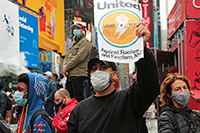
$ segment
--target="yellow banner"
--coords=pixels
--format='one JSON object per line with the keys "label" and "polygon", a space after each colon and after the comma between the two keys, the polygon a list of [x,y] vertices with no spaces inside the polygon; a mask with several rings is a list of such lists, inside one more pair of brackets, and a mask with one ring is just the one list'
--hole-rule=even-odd
{"label": "yellow banner", "polygon": [[39,47],[46,50],[57,50],[57,52],[62,54],[63,57],[65,54],[65,44],[64,19],[64,1],[52,0],[25,0],[23,3],[23,0],[18,0],[18,2],[39,13],[43,14],[46,17],[40,18],[38,19],[39,33]]}

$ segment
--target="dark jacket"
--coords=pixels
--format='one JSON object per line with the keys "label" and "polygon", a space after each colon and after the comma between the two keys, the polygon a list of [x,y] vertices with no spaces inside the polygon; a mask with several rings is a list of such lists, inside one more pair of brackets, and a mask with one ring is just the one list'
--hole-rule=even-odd
{"label": "dark jacket", "polygon": [[87,76],[88,71],[87,70],[87,65],[90,55],[92,47],[92,45],[89,41],[85,36],[86,35],[82,34],[76,37],[75,36],[75,41],[73,41],[70,45],[67,55],[66,55],[64,60],[63,65],[66,69],[68,72],[69,70],[69,76]]}
{"label": "dark jacket", "polygon": [[47,96],[47,102],[54,102],[54,95],[57,90],[57,86],[55,81],[52,79],[51,78],[48,82],[49,88],[45,96],[46,98]]}
{"label": "dark jacket", "polygon": [[97,97],[93,95],[86,99],[80,102],[72,111],[69,119],[67,124],[68,128],[67,133],[134,133],[139,133],[139,124],[142,117],[144,113],[149,107],[157,96],[159,91],[159,81],[157,68],[156,63],[154,57],[152,53],[148,48],[144,48],[144,58],[139,60],[136,64],[138,72],[138,80],[131,86],[127,89],[120,91],[115,90],[111,93],[105,96]]}
{"label": "dark jacket", "polygon": [[[200,113],[198,112],[192,111],[189,107],[181,108],[177,109],[176,107],[172,106],[163,106],[161,109],[161,114],[158,120],[158,132],[161,133],[190,133],[190,128],[192,129],[193,133],[200,133]],[[192,128],[191,124],[197,128]],[[194,117],[194,119],[191,115],[191,112]]]}
{"label": "dark jacket", "polygon": [[6,109],[7,107],[7,97],[6,93],[2,90],[0,90],[0,113],[3,117],[5,119],[7,111]]}

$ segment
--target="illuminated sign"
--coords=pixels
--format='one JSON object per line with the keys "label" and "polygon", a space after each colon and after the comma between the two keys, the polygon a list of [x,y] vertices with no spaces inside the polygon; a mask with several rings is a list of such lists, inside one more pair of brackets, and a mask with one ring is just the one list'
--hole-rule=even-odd
{"label": "illuminated sign", "polygon": [[188,0],[186,3],[186,15],[187,13],[186,17],[189,18],[200,18],[199,10],[200,8],[200,0],[195,0],[191,1],[193,0]]}
{"label": "illuminated sign", "polygon": [[40,51],[39,53],[40,67],[39,68],[41,73],[43,73],[47,71],[52,71],[52,51]]}
{"label": "illuminated sign", "polygon": [[74,16],[74,21],[82,21],[82,19],[83,18],[79,17]]}
{"label": "illuminated sign", "polygon": [[19,10],[19,22],[20,38],[20,52],[24,52],[26,58],[24,59],[26,60],[28,64],[25,66],[32,68],[39,68],[39,60],[38,55],[39,51],[38,40],[38,18],[35,17],[21,10]]}
{"label": "illuminated sign", "polygon": [[44,61],[44,55],[46,58],[45,57],[46,61],[47,63],[48,61],[48,56],[46,52],[41,53],[43,52],[39,52],[39,59],[41,56],[41,60]]}
{"label": "illuminated sign", "polygon": [[[30,0],[26,0],[24,5],[31,9],[42,14],[45,17],[39,18],[38,26],[39,28],[39,48],[41,48],[45,50],[56,50],[57,52],[62,54],[63,57],[65,54],[64,33],[65,35],[64,28],[64,1],[52,0],[36,0],[32,1]],[[23,0],[18,0],[18,2],[22,4],[23,2]]]}
{"label": "illuminated sign", "polygon": [[168,39],[172,36],[183,22],[185,19],[185,0],[178,0],[175,4],[170,13],[168,16]]}
{"label": "illuminated sign", "polygon": [[142,4],[143,14],[142,22],[144,22],[147,28],[151,33],[151,37],[150,37],[148,42],[147,43],[147,47],[153,49],[154,45],[154,40],[153,35],[154,37],[153,33],[154,35],[154,30],[153,15],[153,0],[139,0],[139,4],[140,3]]}

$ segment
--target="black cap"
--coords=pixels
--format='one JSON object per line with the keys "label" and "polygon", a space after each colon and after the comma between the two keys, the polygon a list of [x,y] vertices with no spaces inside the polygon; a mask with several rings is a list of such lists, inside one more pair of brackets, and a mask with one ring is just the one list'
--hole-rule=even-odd
{"label": "black cap", "polygon": [[[117,71],[117,68],[115,63],[113,62],[106,61],[102,60],[99,61],[101,61],[107,66],[112,68],[114,70],[112,71]],[[99,59],[98,55],[97,57],[95,57],[89,60],[88,65],[88,69],[91,70],[92,70],[92,66],[94,65],[95,61],[98,61]]]}

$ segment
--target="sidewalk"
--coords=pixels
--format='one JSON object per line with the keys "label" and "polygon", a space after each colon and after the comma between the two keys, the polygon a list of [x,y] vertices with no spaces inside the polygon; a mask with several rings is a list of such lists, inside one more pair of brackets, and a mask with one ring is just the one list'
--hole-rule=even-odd
{"label": "sidewalk", "polygon": [[146,124],[148,129],[148,133],[158,133],[157,123],[157,119],[153,118],[149,118],[148,120],[147,118]]}

